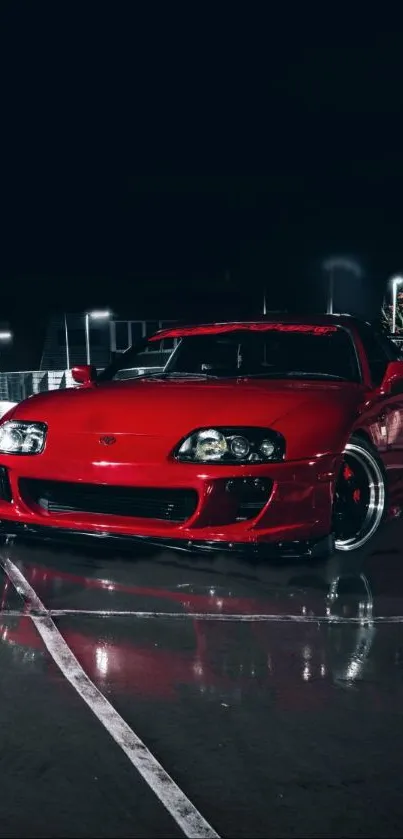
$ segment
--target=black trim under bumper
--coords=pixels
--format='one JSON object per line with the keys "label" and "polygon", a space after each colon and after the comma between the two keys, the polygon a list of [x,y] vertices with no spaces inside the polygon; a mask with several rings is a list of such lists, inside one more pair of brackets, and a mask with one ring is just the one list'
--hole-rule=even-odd
{"label": "black trim under bumper", "polygon": [[0,537],[21,537],[25,539],[39,539],[47,542],[101,544],[106,546],[112,544],[146,546],[154,547],[187,553],[206,553],[211,554],[220,553],[241,554],[252,557],[261,558],[281,557],[288,558],[326,558],[334,554],[334,537],[330,535],[315,541],[303,541],[272,543],[238,543],[218,541],[176,540],[157,537],[135,535],[131,536],[99,532],[88,532],[69,529],[63,529],[50,526],[30,525],[19,522],[5,521],[0,521]]}

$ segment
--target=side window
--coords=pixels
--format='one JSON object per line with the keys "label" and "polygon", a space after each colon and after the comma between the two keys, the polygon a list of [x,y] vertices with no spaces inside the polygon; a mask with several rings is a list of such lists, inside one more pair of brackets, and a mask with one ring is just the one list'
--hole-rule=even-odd
{"label": "side window", "polygon": [[379,336],[379,339],[386,352],[388,356],[389,360],[403,360],[402,344],[392,339],[382,332]]}
{"label": "side window", "polygon": [[375,386],[379,386],[383,379],[390,357],[383,343],[379,340],[375,331],[363,324],[360,326],[360,335],[367,357],[373,383]]}

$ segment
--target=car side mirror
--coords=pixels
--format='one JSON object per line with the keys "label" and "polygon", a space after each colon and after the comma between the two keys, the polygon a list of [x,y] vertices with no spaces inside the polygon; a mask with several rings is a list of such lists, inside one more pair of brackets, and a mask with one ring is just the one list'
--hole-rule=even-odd
{"label": "car side mirror", "polygon": [[71,372],[74,382],[85,385],[90,385],[96,381],[97,375],[96,368],[92,365],[79,365],[72,368]]}
{"label": "car side mirror", "polygon": [[386,394],[403,393],[403,361],[396,360],[388,363],[381,386],[381,392]]}

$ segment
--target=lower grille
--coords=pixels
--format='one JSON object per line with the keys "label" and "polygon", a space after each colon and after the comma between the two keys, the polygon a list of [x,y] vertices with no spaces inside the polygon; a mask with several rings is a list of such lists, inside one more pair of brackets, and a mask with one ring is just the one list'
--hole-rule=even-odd
{"label": "lower grille", "polygon": [[0,468],[0,499],[4,501],[11,502],[12,498],[11,488],[8,474],[8,470],[2,466]]}
{"label": "lower grille", "polygon": [[246,521],[257,517],[259,513],[263,510],[269,499],[273,488],[273,484],[272,480],[264,478],[242,478],[229,480],[226,485],[226,492],[232,496],[236,505],[236,521]]}
{"label": "lower grille", "polygon": [[198,500],[197,492],[190,489],[170,489],[122,487],[30,479],[20,479],[19,485],[22,496],[40,506],[50,514],[73,513],[84,513],[136,517],[179,522],[186,521],[195,511]]}

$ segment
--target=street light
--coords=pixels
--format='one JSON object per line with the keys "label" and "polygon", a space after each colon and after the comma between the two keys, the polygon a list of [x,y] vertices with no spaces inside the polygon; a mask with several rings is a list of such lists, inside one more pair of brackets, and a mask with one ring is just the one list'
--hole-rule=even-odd
{"label": "street light", "polygon": [[11,342],[13,338],[13,333],[9,330],[0,330],[0,341],[2,344],[6,344]]}
{"label": "street light", "polygon": [[65,341],[66,363],[66,370],[70,370],[70,356],[69,335],[68,330],[67,313],[64,313],[64,321]]}
{"label": "street light", "polygon": [[90,355],[90,332],[89,325],[90,319],[97,320],[108,320],[111,316],[111,312],[108,310],[96,310],[86,313],[85,318],[85,328],[86,350],[86,354],[87,364],[90,365],[91,364]]}
{"label": "street light", "polygon": [[361,279],[363,275],[363,271],[362,267],[358,261],[352,257],[340,255],[330,257],[323,262],[322,267],[328,275],[327,292],[327,314],[333,314],[334,308],[334,298],[336,289],[335,287],[338,276],[338,272],[347,274],[357,279]]}
{"label": "street light", "polygon": [[397,300],[397,287],[403,283],[403,277],[399,276],[396,276],[391,279],[392,293],[392,334],[395,334],[396,330],[396,322]]}

